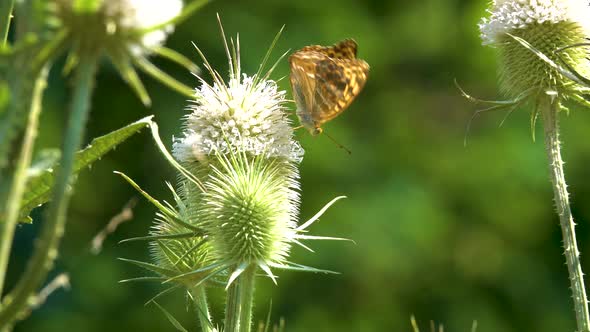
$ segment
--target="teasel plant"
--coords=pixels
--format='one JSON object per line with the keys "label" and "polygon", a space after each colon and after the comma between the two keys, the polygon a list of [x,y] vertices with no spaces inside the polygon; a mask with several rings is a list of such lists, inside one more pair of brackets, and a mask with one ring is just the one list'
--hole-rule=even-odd
{"label": "teasel plant", "polygon": [[[25,0],[20,1],[6,0],[0,4],[0,34],[3,38],[0,50],[0,296],[0,331],[7,331],[19,320],[25,319],[35,305],[36,293],[54,264],[66,223],[66,213],[76,174],[139,130],[155,123],[148,117],[93,140],[89,146],[81,151],[97,69],[103,58],[108,58],[146,106],[150,104],[150,99],[136,71],[135,66],[183,95],[192,95],[192,90],[159,69],[148,60],[150,55],[160,55],[194,72],[199,68],[182,55],[162,45],[175,27],[207,2],[199,0],[184,5],[180,0]],[[59,157],[38,156],[39,163],[32,165],[34,146],[39,126],[39,117],[43,109],[42,99],[48,73],[54,61],[63,55],[67,55],[63,75],[72,75],[72,95],[67,122]],[[18,223],[33,222],[29,216],[31,209],[50,201],[34,251],[16,285],[8,292],[3,292],[9,256]]]}
{"label": "teasel plant", "polygon": [[[292,125],[288,117],[285,94],[270,77],[274,69],[287,52],[266,70],[272,49],[279,37],[280,31],[271,44],[256,73],[251,76],[241,70],[239,38],[227,40],[220,21],[220,28],[229,67],[229,76],[226,81],[209,63],[199,48],[195,47],[212,79],[212,84],[198,76],[200,84],[183,120],[181,136],[174,139],[172,154],[180,176],[175,187],[169,185],[175,203],[162,203],[143,191],[137,184],[123,174],[124,178],[158,208],[158,212],[149,236],[128,239],[124,241],[148,240],[153,260],[149,262],[123,259],[157,274],[157,277],[140,277],[124,281],[157,280],[168,287],[147,302],[152,302],[161,295],[180,288],[194,306],[202,331],[217,331],[246,332],[252,330],[252,314],[255,286],[259,278],[267,277],[277,284],[276,270],[290,270],[325,273],[335,272],[306,266],[290,261],[289,254],[294,244],[311,251],[304,240],[346,240],[342,238],[308,235],[308,228],[333,204],[344,197],[336,197],[328,203],[315,215],[305,222],[299,223],[300,188],[298,167],[303,157],[304,150],[294,138]],[[221,288],[226,291],[225,316],[221,324],[211,316],[207,299],[207,289]],[[166,315],[178,329],[181,323],[166,311]],[[260,331],[269,331],[269,319]]]}
{"label": "teasel plant", "polygon": [[472,102],[487,104],[489,106],[474,113],[474,117],[484,112],[503,110],[509,113],[527,104],[532,107],[530,121],[531,131],[534,140],[537,119],[541,117],[544,130],[544,141],[556,210],[559,217],[576,318],[577,332],[590,332],[590,317],[586,292],[575,231],[575,225],[571,210],[565,177],[559,137],[559,116],[564,113],[569,113],[569,108],[573,103],[590,108],[590,103],[584,98],[590,91],[590,82],[586,78],[590,73],[590,66],[587,40],[590,36],[590,6],[585,0],[496,0],[491,3],[488,10],[489,16],[482,19],[479,24],[483,45],[495,47],[498,59],[499,84],[502,92],[509,99],[500,101],[486,101],[475,98],[461,90],[464,96]]}

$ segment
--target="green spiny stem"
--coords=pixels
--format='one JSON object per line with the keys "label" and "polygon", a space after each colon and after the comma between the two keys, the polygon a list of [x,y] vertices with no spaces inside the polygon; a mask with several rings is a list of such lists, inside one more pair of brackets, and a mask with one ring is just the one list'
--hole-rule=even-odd
{"label": "green spiny stem", "polygon": [[[28,50],[23,54],[12,57],[7,67],[1,69],[6,71],[2,73],[9,87],[10,93],[9,103],[0,109],[0,153],[0,185],[6,185],[10,176],[5,174],[13,171],[7,167],[10,154],[14,148],[14,143],[15,139],[21,132],[27,120],[27,116],[30,111],[33,98],[33,86],[30,81],[36,81],[45,65],[50,62],[58,56],[62,50],[63,42],[66,36],[66,32],[61,32],[41,48],[36,48],[35,51]],[[24,24],[22,19],[19,22]],[[5,202],[5,197],[1,200]]]}
{"label": "green spiny stem", "polygon": [[542,116],[544,124],[545,146],[547,154],[557,213],[559,217],[561,226],[564,246],[564,254],[566,258],[574,304],[578,332],[590,332],[590,316],[588,308],[588,303],[579,256],[579,252],[575,232],[575,224],[571,212],[560,149],[558,112],[559,108],[559,102],[550,96],[542,96],[543,100],[539,104],[539,111]]}
{"label": "green spiny stem", "polygon": [[254,293],[255,283],[255,275],[257,267],[255,265],[251,265],[244,270],[244,271],[234,282],[234,284],[229,288],[227,296],[225,327],[224,331],[231,332],[250,332],[252,323],[252,313]]}
{"label": "green spiny stem", "polygon": [[227,295],[226,308],[224,327],[224,331],[230,332],[234,332],[238,331],[238,326],[240,313],[239,298],[238,294],[239,294],[237,282],[234,282],[227,291]]}
{"label": "green spiny stem", "polygon": [[5,0],[0,3],[0,35],[2,38],[2,46],[6,46],[8,39],[8,34],[12,17],[12,13],[14,6],[15,0]]}
{"label": "green spiny stem", "polygon": [[237,282],[238,282],[240,290],[240,296],[241,304],[242,308],[240,318],[240,324],[239,324],[241,332],[250,332],[252,324],[252,312],[254,296],[255,284],[255,280],[256,266],[252,265],[246,269]]}
{"label": "green spiny stem", "polygon": [[214,330],[211,324],[212,321],[208,305],[206,291],[205,287],[203,285],[199,285],[190,290],[196,310],[201,328],[201,332],[213,332]]}
{"label": "green spiny stem", "polygon": [[30,165],[35,141],[38,131],[39,116],[42,109],[42,102],[43,92],[46,86],[46,80],[50,65],[46,65],[41,71],[35,83],[33,91],[31,106],[28,117],[28,122],[23,141],[19,157],[14,172],[9,195],[6,204],[6,218],[0,226],[0,294],[2,294],[9,257],[16,226],[19,220],[20,204],[25,188],[27,177],[27,171]]}
{"label": "green spiny stem", "polygon": [[58,246],[64,232],[66,217],[66,212],[70,195],[69,187],[73,168],[75,153],[80,148],[88,115],[97,62],[95,58],[82,58],[77,68],[70,116],[64,139],[62,155],[60,166],[57,170],[55,186],[52,195],[52,202],[49,207],[46,219],[43,223],[40,237],[36,244],[35,250],[27,265],[22,277],[12,292],[4,298],[0,312],[0,329],[16,320],[21,312],[27,309],[28,301],[41,284],[52,267],[58,251]]}

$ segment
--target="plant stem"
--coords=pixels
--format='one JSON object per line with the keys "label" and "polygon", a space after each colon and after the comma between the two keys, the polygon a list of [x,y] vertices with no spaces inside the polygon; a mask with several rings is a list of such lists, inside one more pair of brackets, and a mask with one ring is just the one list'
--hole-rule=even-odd
{"label": "plant stem", "polygon": [[6,46],[8,39],[8,34],[12,17],[12,14],[15,0],[3,0],[0,4],[0,35],[2,38],[2,46]]}
{"label": "plant stem", "polygon": [[89,111],[92,91],[97,63],[95,58],[85,57],[80,60],[74,82],[74,89],[69,120],[64,139],[60,166],[57,170],[55,185],[53,190],[51,203],[48,209],[47,216],[43,223],[41,234],[36,244],[35,250],[27,265],[22,277],[12,292],[4,298],[0,314],[0,329],[15,320],[21,312],[28,309],[28,301],[44,280],[51,269],[58,252],[58,246],[64,232],[66,217],[66,212],[71,192],[68,190],[74,163],[75,154],[80,148]]}
{"label": "plant stem", "polygon": [[238,281],[240,294],[241,306],[242,306],[240,318],[240,322],[239,326],[241,332],[250,332],[252,324],[252,312],[254,296],[255,284],[255,278],[256,266],[253,265],[246,269],[240,277]]}
{"label": "plant stem", "polygon": [[539,105],[539,110],[543,118],[544,126],[545,146],[548,158],[555,203],[561,226],[564,246],[564,252],[568,269],[576,316],[577,327],[577,331],[582,332],[590,332],[590,317],[587,298],[579,256],[579,251],[577,245],[575,231],[575,224],[571,212],[560,149],[559,134],[559,122],[558,118],[559,102],[553,99],[549,96],[542,96],[543,99]]}
{"label": "plant stem", "polygon": [[197,313],[202,332],[212,332],[215,330],[211,324],[212,319],[210,314],[208,305],[207,300],[206,290],[204,286],[200,285],[191,289],[191,293]]}
{"label": "plant stem", "polygon": [[30,165],[35,141],[38,131],[39,116],[42,109],[42,102],[43,92],[47,85],[46,81],[50,65],[46,65],[40,72],[35,82],[32,97],[31,107],[29,112],[26,131],[25,132],[19,157],[14,172],[9,195],[6,204],[6,217],[4,221],[0,226],[0,295],[2,294],[5,278],[7,268],[15,230],[19,220],[20,205],[27,179],[27,171]]}
{"label": "plant stem", "polygon": [[250,265],[237,279],[232,286],[228,290],[226,310],[225,325],[224,331],[231,332],[250,332],[252,323],[252,313],[255,282],[255,274],[257,269],[255,265]]}

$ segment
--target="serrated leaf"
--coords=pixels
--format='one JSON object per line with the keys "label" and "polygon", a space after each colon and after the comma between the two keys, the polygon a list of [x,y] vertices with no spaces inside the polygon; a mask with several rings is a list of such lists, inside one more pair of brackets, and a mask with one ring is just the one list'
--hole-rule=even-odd
{"label": "serrated leaf", "polygon": [[[93,139],[89,145],[81,151],[77,152],[74,164],[74,174],[78,173],[83,169],[91,165],[114,148],[144,128],[150,125],[152,116],[149,116],[131,124],[100,137]],[[46,169],[35,176],[31,177],[27,183],[27,190],[24,194],[21,204],[21,219],[25,219],[30,213],[32,209],[49,201],[51,192],[54,182],[54,178],[53,169]]]}
{"label": "serrated leaf", "polygon": [[58,149],[43,149],[35,156],[33,161],[31,165],[27,171],[27,177],[30,178],[41,175],[47,169],[55,167],[59,160],[61,156],[61,151]]}

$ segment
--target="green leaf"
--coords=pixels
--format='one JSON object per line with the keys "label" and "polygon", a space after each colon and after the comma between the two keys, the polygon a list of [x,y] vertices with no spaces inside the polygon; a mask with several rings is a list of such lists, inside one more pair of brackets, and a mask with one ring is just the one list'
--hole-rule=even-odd
{"label": "green leaf", "polygon": [[[142,129],[152,124],[152,115],[100,137],[94,139],[87,147],[76,154],[76,159],[74,163],[74,174],[78,173],[83,169],[91,165],[117,146]],[[24,194],[21,205],[21,218],[24,220],[30,213],[32,209],[47,202],[50,198],[51,190],[54,184],[54,176],[53,169],[49,168],[30,178],[27,184],[28,189]]]}
{"label": "green leaf", "polygon": [[33,178],[40,175],[48,169],[55,167],[59,160],[61,156],[61,151],[55,147],[51,149],[44,149],[39,152],[35,157],[27,171],[27,178]]}

